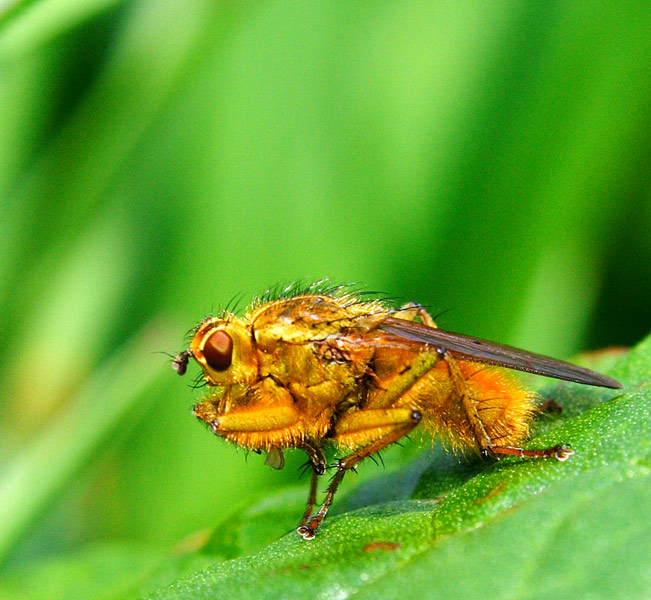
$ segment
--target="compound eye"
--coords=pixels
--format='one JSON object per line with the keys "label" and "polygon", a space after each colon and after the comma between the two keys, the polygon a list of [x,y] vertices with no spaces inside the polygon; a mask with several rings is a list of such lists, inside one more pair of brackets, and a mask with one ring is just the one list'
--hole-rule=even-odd
{"label": "compound eye", "polygon": [[232,362],[233,344],[231,336],[223,330],[219,330],[212,334],[206,341],[203,348],[203,354],[208,365],[213,369],[217,371],[223,371],[229,368]]}

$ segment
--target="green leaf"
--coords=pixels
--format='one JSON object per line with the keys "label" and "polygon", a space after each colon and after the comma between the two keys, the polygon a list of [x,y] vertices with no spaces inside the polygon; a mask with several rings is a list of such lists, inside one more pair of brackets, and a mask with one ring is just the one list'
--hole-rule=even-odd
{"label": "green leaf", "polygon": [[[151,598],[193,599],[218,597],[239,598],[278,597],[401,598],[407,593],[418,598],[454,597],[458,598],[647,597],[651,589],[648,507],[651,503],[651,366],[651,337],[618,362],[612,373],[626,385],[623,393],[561,383],[545,390],[562,404],[574,401],[587,410],[556,421],[557,427],[542,426],[542,433],[530,441],[530,447],[566,442],[576,451],[567,462],[506,459],[492,464],[461,460],[437,450],[433,466],[427,469],[416,485],[411,499],[384,502],[327,519],[315,541],[305,542],[292,532],[253,554],[215,564],[154,594]],[[257,531],[263,538],[287,523],[289,511],[297,518],[298,497],[278,496],[265,504],[258,506],[251,521],[235,516],[226,527],[217,530],[211,542],[213,550],[222,552],[234,538],[240,541],[230,546],[232,554],[249,551],[252,545],[240,542]],[[395,494],[395,483],[405,474],[398,471],[383,478],[382,486],[388,498]]]}
{"label": "green leaf", "polygon": [[90,598],[113,599],[136,599],[181,576],[195,571],[207,563],[206,557],[195,554],[169,553],[162,549],[131,542],[124,544],[104,544],[83,548],[80,552],[61,558],[48,559],[4,573],[0,587],[0,600],[86,600]]}

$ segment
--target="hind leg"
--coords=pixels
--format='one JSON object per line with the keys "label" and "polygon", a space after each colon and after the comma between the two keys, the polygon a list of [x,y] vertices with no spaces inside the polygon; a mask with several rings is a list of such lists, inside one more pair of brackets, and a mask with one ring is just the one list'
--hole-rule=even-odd
{"label": "hind leg", "polygon": [[[442,351],[441,355],[446,364],[457,395],[460,399],[476,445],[483,455],[512,455],[530,458],[542,458],[553,457],[560,461],[564,461],[574,453],[571,449],[563,445],[540,449],[526,449],[513,445],[501,445],[494,442],[500,439],[509,440],[508,435],[493,437],[489,433],[490,427],[481,414],[482,398],[478,397],[476,393],[468,383],[468,377],[462,373],[459,361],[455,360],[449,353]],[[520,393],[516,388],[515,393]]]}

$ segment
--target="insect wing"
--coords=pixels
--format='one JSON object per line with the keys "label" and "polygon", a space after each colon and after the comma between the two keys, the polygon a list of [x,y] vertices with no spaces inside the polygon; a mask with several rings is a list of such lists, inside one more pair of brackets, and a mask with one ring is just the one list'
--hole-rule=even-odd
{"label": "insect wing", "polygon": [[499,366],[559,379],[590,385],[611,388],[622,388],[621,384],[613,379],[576,365],[509,346],[465,335],[434,328],[415,322],[389,317],[378,327],[383,331],[399,338],[449,352],[452,356],[473,362]]}

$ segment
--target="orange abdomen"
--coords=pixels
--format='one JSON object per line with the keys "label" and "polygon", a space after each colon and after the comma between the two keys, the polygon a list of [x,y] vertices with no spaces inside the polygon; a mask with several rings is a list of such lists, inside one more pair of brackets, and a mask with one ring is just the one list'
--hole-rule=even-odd
{"label": "orange abdomen", "polygon": [[504,369],[463,361],[456,361],[464,380],[455,382],[445,361],[440,361],[411,388],[405,396],[416,400],[423,414],[423,424],[433,433],[441,436],[445,442],[456,448],[472,447],[478,450],[478,444],[462,399],[464,393],[468,395],[470,405],[476,410],[476,414],[493,445],[506,446],[517,446],[527,437],[531,419],[535,411],[536,394],[526,389]]}

